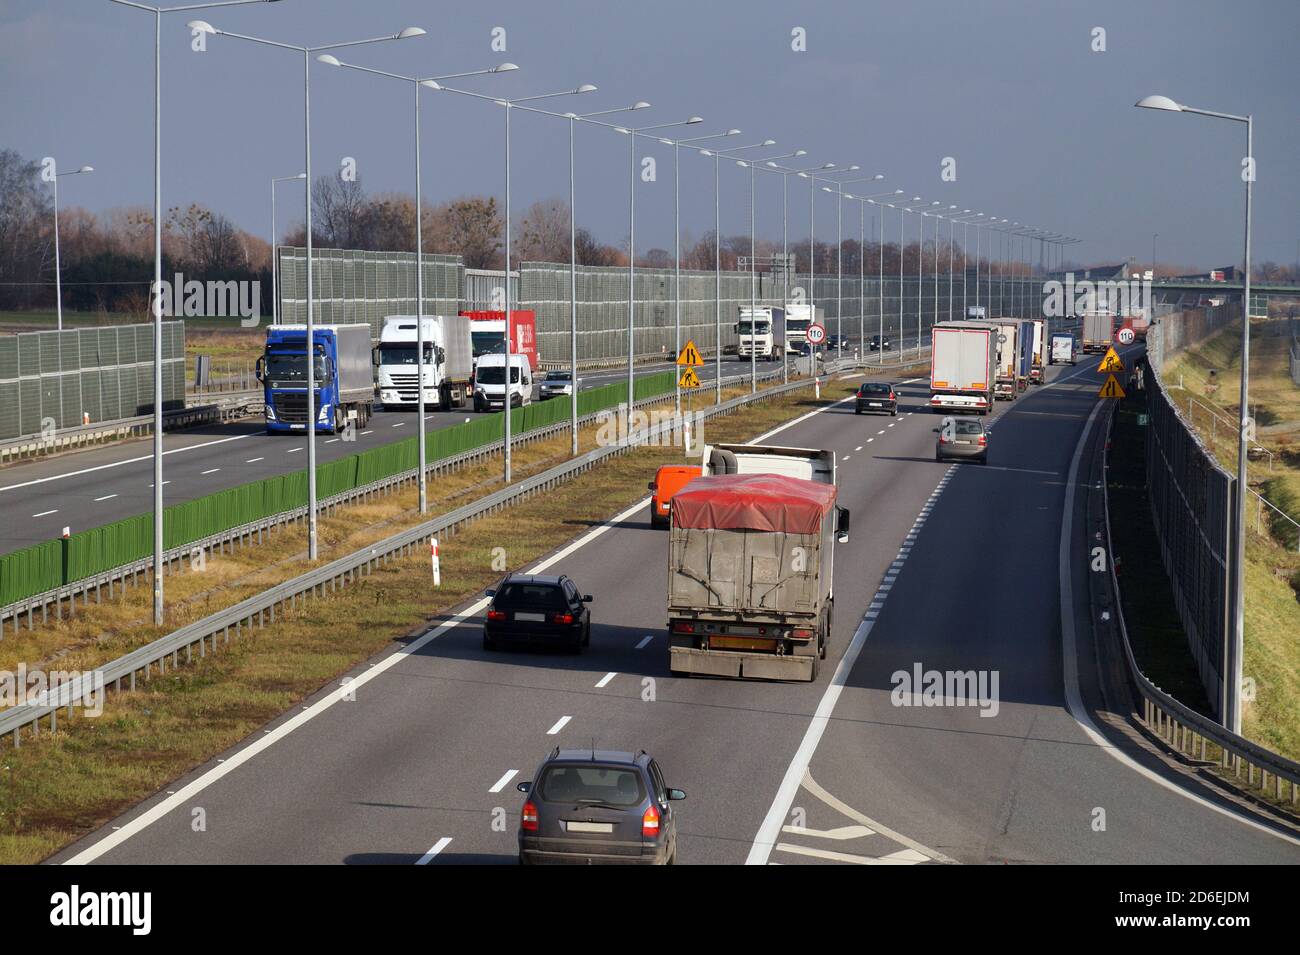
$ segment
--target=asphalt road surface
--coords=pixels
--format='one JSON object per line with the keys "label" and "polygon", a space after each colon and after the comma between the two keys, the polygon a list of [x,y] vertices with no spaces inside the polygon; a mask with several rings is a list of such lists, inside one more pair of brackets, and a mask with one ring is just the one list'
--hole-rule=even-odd
{"label": "asphalt road surface", "polygon": [[[380,654],[352,671],[354,702],[330,688],[58,856],[62,861],[122,863],[514,863],[520,795],[514,788],[553,746],[647,749],[689,799],[676,804],[682,863],[887,864],[1038,862],[1113,863],[1300,862],[1298,844],[1224,812],[1210,796],[1191,798],[1087,729],[1097,697],[1086,594],[1086,551],[1075,471],[1100,380],[1091,365],[1049,370],[1049,385],[996,409],[988,466],[934,462],[936,416],[925,410],[925,384],[904,381],[898,418],[854,416],[846,403],[809,414],[772,436],[772,442],[837,451],[842,503],[854,510],[853,539],[838,553],[834,633],[827,663],[815,685],[675,678],[668,673],[664,604],[667,536],[648,526],[643,502],[527,569],[568,573],[594,600],[591,648],[580,657],[481,649],[481,600],[462,607],[410,644]],[[997,706],[896,706],[894,673],[927,670],[985,670],[998,675]],[[192,825],[201,808],[206,829]]]}

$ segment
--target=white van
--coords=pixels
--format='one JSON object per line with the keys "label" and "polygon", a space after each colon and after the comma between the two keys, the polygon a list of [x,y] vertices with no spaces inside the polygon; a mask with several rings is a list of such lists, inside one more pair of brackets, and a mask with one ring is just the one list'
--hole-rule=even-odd
{"label": "white van", "polygon": [[[506,390],[506,354],[498,352],[480,355],[475,364],[474,389],[474,409],[478,412],[503,409]],[[509,357],[509,394],[512,407],[521,407],[532,403],[533,387],[533,377],[528,355],[512,353]]]}

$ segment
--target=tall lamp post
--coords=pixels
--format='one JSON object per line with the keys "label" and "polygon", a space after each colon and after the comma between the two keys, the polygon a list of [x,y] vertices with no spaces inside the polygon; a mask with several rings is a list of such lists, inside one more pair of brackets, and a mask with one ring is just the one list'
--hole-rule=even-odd
{"label": "tall lamp post", "polygon": [[[861,167],[855,163],[840,170],[834,163],[825,163],[820,170],[833,170],[824,176],[819,176],[814,172],[800,172],[798,177],[809,179],[810,189],[810,227],[809,244],[810,260],[809,291],[810,323],[816,322],[815,303],[816,271],[815,251],[815,202],[818,179],[827,182],[835,182],[831,177],[844,173],[859,171]],[[810,348],[810,372],[815,372],[815,362],[813,354]]]}
{"label": "tall lamp post", "polygon": [[56,291],[57,327],[60,332],[63,328],[62,321],[61,271],[59,226],[59,204],[58,179],[68,176],[93,173],[93,166],[84,165],[73,171],[66,173],[57,173],[57,163],[52,183],[53,187],[54,217],[54,245],[55,257]]}
{"label": "tall lamp post", "polygon": [[307,179],[305,172],[290,176],[271,178],[271,263],[272,285],[272,324],[279,324],[278,281],[278,258],[277,254],[278,232],[276,225],[276,185],[281,182],[303,180]]}
{"label": "tall lamp post", "polygon": [[162,491],[163,424],[162,345],[162,283],[161,116],[161,23],[163,14],[240,5],[257,2],[276,2],[276,0],[227,0],[170,7],[158,7],[127,0],[110,0],[117,4],[153,14],[154,19],[154,281],[152,286],[154,391],[153,412],[153,616],[155,626],[162,626],[164,616],[163,563],[163,523],[164,517]]}
{"label": "tall lamp post", "polygon": [[427,460],[425,410],[425,373],[426,355],[423,316],[422,164],[421,155],[420,91],[422,87],[439,90],[439,81],[457,78],[515,71],[519,66],[507,62],[491,68],[423,78],[398,74],[342,62],[330,53],[317,56],[318,62],[328,65],[398,80],[410,86],[412,93],[415,187],[415,231],[414,240],[416,255],[416,368],[418,471],[418,509],[421,514],[427,513]]}
{"label": "tall lamp post", "polygon": [[1238,734],[1241,729],[1241,699],[1240,694],[1244,632],[1245,508],[1247,481],[1247,435],[1250,422],[1248,415],[1251,284],[1251,247],[1253,184],[1255,177],[1253,150],[1253,117],[1200,109],[1180,104],[1165,96],[1151,95],[1136,102],[1137,107],[1193,114],[1240,123],[1245,126],[1246,146],[1242,177],[1245,183],[1244,260],[1242,314],[1240,403],[1235,507],[1231,560],[1232,572],[1232,623],[1231,646],[1225,640],[1224,697],[1220,702],[1221,718],[1226,728]]}
{"label": "tall lamp post", "polygon": [[[505,363],[503,385],[503,482],[508,485],[512,479],[511,396],[510,392],[511,323],[513,308],[510,281],[512,224],[511,219],[511,160],[510,121],[512,112],[521,103],[563,96],[583,94],[596,91],[597,87],[591,84],[583,84],[575,88],[509,99],[454,88],[439,84],[435,84],[429,88],[488,101],[503,108],[505,120],[504,129],[504,243],[505,263],[504,275],[505,317],[503,336]],[[577,392],[576,376],[572,385]]]}
{"label": "tall lamp post", "polygon": [[[844,336],[842,324],[842,285],[843,279],[842,258],[843,244],[842,221],[842,203],[844,199],[855,200],[864,200],[871,197],[859,197],[843,191],[842,187],[851,183],[880,181],[885,178],[883,174],[876,174],[872,176],[853,180],[840,180],[836,184],[839,188],[823,187],[823,191],[837,195],[837,358],[842,358]],[[860,241],[859,256],[860,274],[859,295],[860,353],[865,355],[865,311],[864,268],[863,263],[865,239],[864,214],[860,203]],[[893,195],[892,191],[879,195]]]}
{"label": "tall lamp post", "polygon": [[309,525],[308,538],[308,560],[318,560],[316,445],[315,437],[319,416],[316,405],[316,392],[314,368],[314,295],[312,276],[312,223],[310,111],[310,66],[312,55],[331,50],[423,36],[426,31],[418,27],[407,27],[395,34],[312,47],[299,46],[221,30],[204,21],[197,20],[187,23],[193,32],[222,36],[302,54],[303,60],[305,174],[307,181],[305,202],[306,212],[306,330],[305,351],[307,408]]}

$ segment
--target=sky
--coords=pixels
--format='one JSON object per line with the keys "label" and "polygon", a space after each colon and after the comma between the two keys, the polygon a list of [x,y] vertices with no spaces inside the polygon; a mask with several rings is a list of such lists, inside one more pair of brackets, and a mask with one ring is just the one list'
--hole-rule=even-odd
{"label": "sky", "polygon": [[[734,146],[775,139],[776,147],[744,153],[760,159],[804,149],[806,166],[831,162],[886,179],[844,187],[866,195],[893,189],[1082,239],[1069,256],[1079,263],[1151,259],[1153,233],[1158,262],[1205,269],[1242,260],[1244,124],[1132,107],[1144,94],[1162,93],[1190,106],[1255,117],[1254,260],[1293,263],[1300,254],[1300,112],[1295,74],[1300,5],[1293,0],[1088,0],[910,0],[888,3],[859,0],[655,0],[435,3],[424,0],[284,0],[163,17],[163,200],[166,207],[197,202],[223,212],[244,230],[270,234],[270,178],[297,174],[304,166],[302,54],[224,37],[207,37],[207,52],[193,52],[186,22],[198,16],[226,30],[310,47],[424,27],[428,35],[338,52],[340,60],[408,75],[431,76],[516,62],[518,72],[460,80],[460,88],[515,98],[596,84],[599,91],[537,103],[558,112],[609,109],[645,99],[653,107],[629,115],[640,126],[702,116],[705,123],[662,134],[706,135],[740,127]],[[34,159],[54,155],[62,172],[89,163],[96,172],[61,182],[60,203],[99,211],[153,201],[153,15],[104,0],[0,0],[0,145]],[[367,192],[414,191],[413,92],[408,84],[312,62],[312,175],[337,172],[350,157]],[[430,90],[422,95],[424,195],[433,202],[468,194],[504,195],[504,109],[483,100]],[[613,245],[627,240],[630,166],[627,137],[605,128],[577,127],[578,223]],[[568,122],[512,111],[511,209],[568,193]],[[655,181],[637,183],[636,248],[673,248],[673,149],[639,139],[637,159],[655,158]],[[713,226],[713,161],[681,149],[682,233],[697,238]],[[749,171],[724,162],[721,172],[722,230],[749,231]],[[756,175],[756,228],[761,238],[781,239],[783,176]],[[789,178],[789,235],[807,239],[809,213],[808,180]],[[301,186],[282,184],[278,222],[284,229],[303,219]],[[816,236],[835,241],[835,196],[816,196]],[[858,203],[844,204],[843,234],[858,235]],[[898,240],[898,213],[889,212],[885,238]]]}

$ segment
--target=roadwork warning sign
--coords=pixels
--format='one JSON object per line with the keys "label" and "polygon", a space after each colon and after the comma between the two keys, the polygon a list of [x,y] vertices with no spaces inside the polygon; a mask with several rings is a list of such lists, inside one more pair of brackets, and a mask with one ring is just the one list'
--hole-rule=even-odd
{"label": "roadwork warning sign", "polygon": [[1109,347],[1097,369],[1101,373],[1112,373],[1124,371],[1124,365],[1122,360],[1113,347]]}
{"label": "roadwork warning sign", "polygon": [[1108,374],[1107,379],[1103,384],[1098,394],[1102,398],[1121,399],[1126,397],[1126,393],[1116,378],[1114,374]]}
{"label": "roadwork warning sign", "polygon": [[[693,340],[687,342],[676,360],[676,364],[680,366],[693,367],[698,367],[703,366],[704,362],[700,353]],[[698,387],[698,380],[696,384]]]}

